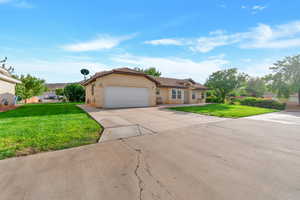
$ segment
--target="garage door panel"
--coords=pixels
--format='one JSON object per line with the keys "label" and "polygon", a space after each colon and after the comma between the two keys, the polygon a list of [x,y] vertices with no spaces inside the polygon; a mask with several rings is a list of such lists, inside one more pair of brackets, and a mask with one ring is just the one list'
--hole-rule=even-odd
{"label": "garage door panel", "polygon": [[142,107],[149,106],[149,89],[147,88],[143,88],[123,87],[105,87],[105,102],[104,107],[108,108],[112,108],[133,107]]}

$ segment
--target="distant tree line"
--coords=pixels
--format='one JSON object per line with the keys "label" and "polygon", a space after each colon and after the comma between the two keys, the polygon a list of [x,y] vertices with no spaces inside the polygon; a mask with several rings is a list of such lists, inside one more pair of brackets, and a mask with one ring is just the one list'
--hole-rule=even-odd
{"label": "distant tree line", "polygon": [[218,71],[210,75],[205,84],[208,88],[212,89],[208,93],[209,97],[214,98],[214,101],[222,103],[228,101],[230,97],[239,96],[264,97],[262,96],[268,91],[276,94],[278,98],[289,98],[293,93],[298,93],[298,101],[300,105],[300,54],[295,56],[286,57],[282,60],[278,61],[271,67],[272,73],[266,76],[262,77],[251,77],[244,73],[239,73],[236,68],[227,69]]}

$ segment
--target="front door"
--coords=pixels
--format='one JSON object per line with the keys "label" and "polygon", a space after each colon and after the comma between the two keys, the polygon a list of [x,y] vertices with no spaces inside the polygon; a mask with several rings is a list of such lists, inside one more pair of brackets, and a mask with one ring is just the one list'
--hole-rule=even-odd
{"label": "front door", "polygon": [[189,102],[189,94],[188,90],[184,90],[184,104],[188,104]]}

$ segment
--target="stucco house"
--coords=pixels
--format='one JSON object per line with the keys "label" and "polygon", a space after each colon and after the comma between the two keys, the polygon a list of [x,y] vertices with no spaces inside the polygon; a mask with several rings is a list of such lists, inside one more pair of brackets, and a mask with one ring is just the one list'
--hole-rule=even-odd
{"label": "stucco house", "polygon": [[157,77],[151,76],[135,70],[127,68],[121,68],[108,71],[99,72],[81,84],[86,87],[86,104],[97,107],[104,108],[140,107],[153,106],[160,104],[192,104],[205,102],[207,88],[199,83],[196,82],[191,79],[181,79]]}
{"label": "stucco house", "polygon": [[10,73],[3,68],[0,67],[0,106],[7,106],[14,105],[15,103],[15,85],[18,83],[22,83],[18,80],[13,78]]}

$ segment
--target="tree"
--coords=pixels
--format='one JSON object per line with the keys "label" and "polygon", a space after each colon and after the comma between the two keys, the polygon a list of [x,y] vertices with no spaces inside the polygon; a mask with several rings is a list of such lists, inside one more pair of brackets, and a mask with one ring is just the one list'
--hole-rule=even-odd
{"label": "tree", "polygon": [[263,96],[266,91],[266,84],[264,80],[260,78],[251,78],[247,81],[246,85],[245,90],[248,96],[259,97],[263,97]]}
{"label": "tree", "polygon": [[209,77],[206,83],[205,84],[208,88],[212,89],[214,94],[216,95],[216,97],[220,99],[220,102],[224,103],[227,97],[229,97],[230,93],[244,85],[246,80],[248,76],[246,74],[242,73],[238,73],[237,69],[235,68],[230,68],[232,69],[228,69],[215,72],[211,75]]}
{"label": "tree", "polygon": [[45,80],[40,79],[35,77],[28,74],[29,75],[20,75],[22,76],[18,77],[19,79],[22,83],[16,85],[16,95],[20,97],[21,97],[21,99],[25,100],[25,103],[27,103],[27,99],[31,98],[31,97],[40,95],[44,92],[48,90],[47,89],[45,85]]}
{"label": "tree", "polygon": [[146,74],[154,76],[159,77],[161,76],[161,72],[157,69],[154,67],[152,67],[144,69],[137,67],[133,69],[137,70],[136,71],[142,72]]}
{"label": "tree", "polygon": [[0,67],[4,69],[11,74],[14,72],[14,68],[11,66],[7,67],[6,64],[7,66],[6,62],[7,64],[7,57],[6,57],[2,60],[0,60],[1,66]]}
{"label": "tree", "polygon": [[55,94],[58,96],[64,96],[64,89],[62,88],[58,88],[56,89],[55,90]]}
{"label": "tree", "polygon": [[297,56],[286,57],[282,60],[275,63],[274,62],[274,66],[270,68],[273,72],[273,73],[267,76],[266,79],[268,82],[268,86],[271,91],[277,94],[279,98],[285,97],[283,98],[289,98],[291,94],[296,93],[298,93],[298,102],[300,105],[300,55],[295,55]]}
{"label": "tree", "polygon": [[85,90],[83,86],[79,84],[73,83],[75,84],[70,84],[66,86],[65,85],[64,92],[64,93],[67,98],[70,102],[80,102],[84,101],[85,97]]}

